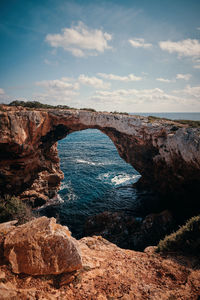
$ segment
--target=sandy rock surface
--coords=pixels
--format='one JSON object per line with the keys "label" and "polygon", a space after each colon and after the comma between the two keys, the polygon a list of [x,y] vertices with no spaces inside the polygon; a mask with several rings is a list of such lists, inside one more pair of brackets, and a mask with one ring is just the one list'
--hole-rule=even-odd
{"label": "sandy rock surface", "polygon": [[17,227],[7,234],[4,243],[4,254],[12,266],[12,271],[15,273],[23,273],[33,275],[58,274],[66,272],[71,272],[82,267],[80,252],[76,241],[71,235],[67,227],[56,224],[56,220],[53,218],[49,219],[45,217],[41,217],[25,224]]}
{"label": "sandy rock surface", "polygon": [[112,300],[110,299],[137,300],[170,300],[174,299],[189,300],[198,300],[200,295],[200,268],[199,261],[192,257],[185,257],[178,255],[167,255],[163,256],[154,253],[154,247],[149,247],[143,252],[139,252],[121,249],[99,236],[82,238],[78,243],[82,253],[83,264],[83,268],[77,271],[56,275],[34,276],[22,274],[14,274],[7,265],[0,265],[0,299],[30,299],[83,300]]}

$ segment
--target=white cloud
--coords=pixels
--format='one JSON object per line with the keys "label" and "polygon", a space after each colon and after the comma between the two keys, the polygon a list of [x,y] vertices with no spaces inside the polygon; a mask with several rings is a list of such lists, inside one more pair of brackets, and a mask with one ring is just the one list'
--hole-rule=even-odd
{"label": "white cloud", "polygon": [[4,95],[5,93],[4,89],[0,88],[0,95]]}
{"label": "white cloud", "polygon": [[200,86],[195,86],[191,87],[190,85],[187,85],[184,89],[180,90],[175,90],[174,93],[178,94],[178,93],[183,96],[188,96],[188,95],[192,97],[193,98],[198,99],[200,102]]}
{"label": "white cloud", "polygon": [[97,91],[93,98],[95,100],[107,101],[123,103],[128,101],[130,103],[147,103],[169,101],[174,102],[172,101],[177,101],[180,99],[174,95],[170,95],[166,93],[162,90],[158,88],[153,88],[155,89],[145,89],[141,90],[135,89],[120,89],[112,91]]}
{"label": "white cloud", "polygon": [[166,111],[192,111],[192,107],[195,107],[196,109],[200,109],[200,99],[198,96],[200,92],[200,87],[192,87],[188,86],[183,93],[183,91],[174,91],[170,93],[158,88],[148,89],[121,89],[110,91],[96,91],[94,95],[89,99],[90,103],[95,103],[90,105],[92,107],[96,107],[96,109],[101,109],[113,111],[113,110],[134,112],[135,111],[141,112],[141,111],[145,112],[156,111],[160,112],[161,110]]}
{"label": "white cloud", "polygon": [[193,68],[198,69],[200,69],[200,65],[194,65]]}
{"label": "white cloud", "polygon": [[197,30],[200,30],[200,27],[197,27]]}
{"label": "white cloud", "polygon": [[79,88],[79,83],[75,82],[71,82],[73,81],[73,79],[65,77],[60,78],[62,79],[50,80],[46,80],[34,83],[37,84],[35,85],[44,89],[44,92],[34,94],[33,96],[39,101],[43,102],[44,103],[50,103],[55,105],[60,104],[65,104],[69,105],[71,104],[68,104],[73,102],[72,100],[75,96],[79,95],[78,91],[80,87]]}
{"label": "white cloud", "polygon": [[150,43],[145,43],[145,40],[142,38],[135,38],[133,39],[129,39],[129,43],[130,43],[132,47],[137,48],[151,48],[152,46],[152,44]]}
{"label": "white cloud", "polygon": [[108,49],[113,48],[107,44],[112,39],[112,35],[102,31],[98,29],[91,29],[87,27],[83,22],[79,22],[77,26],[73,26],[70,28],[66,28],[62,29],[62,34],[49,34],[46,36],[46,40],[52,47],[56,48],[60,47],[67,51],[71,52],[72,55],[79,57],[90,55],[96,55],[103,52]]}
{"label": "white cloud", "polygon": [[170,83],[175,81],[173,80],[162,78],[156,78],[156,80],[164,83]]}
{"label": "white cloud", "polygon": [[110,88],[110,84],[109,83],[105,83],[103,80],[96,77],[90,77],[86,76],[83,74],[81,74],[78,78],[79,82],[82,84],[91,86],[97,89],[105,89]]}
{"label": "white cloud", "polygon": [[79,84],[77,83],[70,83],[65,80],[68,78],[64,78],[64,77],[59,80],[46,80],[38,82],[36,82],[36,85],[39,86],[43,87],[47,89],[60,90],[78,90],[79,88]]}
{"label": "white cloud", "polygon": [[190,74],[177,74],[176,77],[176,79],[182,79],[187,81],[193,76]]}
{"label": "white cloud", "polygon": [[180,41],[177,42],[173,42],[169,40],[167,41],[163,41],[159,42],[159,45],[161,49],[169,52],[170,53],[179,53],[177,54],[181,57],[184,56],[195,57],[199,57],[200,55],[200,43],[198,40],[194,39],[188,39]]}
{"label": "white cloud", "polygon": [[0,103],[2,103],[6,104],[11,102],[12,101],[14,100],[9,96],[8,96],[3,88],[0,88]]}
{"label": "white cloud", "polygon": [[138,81],[142,80],[142,77],[139,77],[132,74],[130,74],[126,76],[120,76],[112,74],[98,73],[98,76],[105,78],[105,79],[114,80],[126,82],[134,81]]}

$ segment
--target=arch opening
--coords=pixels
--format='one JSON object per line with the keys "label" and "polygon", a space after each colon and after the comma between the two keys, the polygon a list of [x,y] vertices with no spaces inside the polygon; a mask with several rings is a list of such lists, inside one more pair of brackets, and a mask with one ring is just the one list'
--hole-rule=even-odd
{"label": "arch opening", "polygon": [[120,157],[115,145],[108,136],[97,129],[84,129],[84,130],[72,132],[58,142],[58,150],[60,161],[60,167],[64,175],[59,194],[64,201],[62,205],[53,208],[49,207],[44,213],[48,216],[57,216],[62,225],[67,225],[72,232],[73,236],[80,238],[85,235],[85,224],[90,217],[100,214],[106,211],[113,213],[117,212],[132,216],[141,217],[152,211],[153,203],[146,205],[149,199],[149,195],[146,195],[134,187],[133,183],[137,181],[141,176],[131,165],[127,163]]}

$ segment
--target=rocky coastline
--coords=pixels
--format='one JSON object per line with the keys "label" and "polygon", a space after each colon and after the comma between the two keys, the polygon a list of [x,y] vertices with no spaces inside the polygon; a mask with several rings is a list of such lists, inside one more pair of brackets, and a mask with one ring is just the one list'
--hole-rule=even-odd
{"label": "rocky coastline", "polygon": [[[17,197],[37,211],[49,205],[59,204],[58,192],[63,176],[60,166],[56,142],[73,132],[90,128],[98,129],[109,136],[115,145],[120,156],[134,167],[142,176],[135,186],[139,189],[152,190],[163,202],[164,211],[148,215],[141,220],[118,213],[105,212],[87,220],[84,230],[86,236],[78,241],[72,238],[67,227],[56,224],[55,219],[43,217],[34,219],[23,225],[16,225],[17,221],[0,224],[0,295],[6,299],[61,299],[168,299],[198,299],[200,275],[198,261],[195,257],[186,257],[176,253],[163,255],[155,253],[155,248],[149,246],[143,253],[125,249],[136,249],[142,251],[148,245],[156,245],[160,239],[174,230],[189,217],[200,213],[200,206],[198,198],[200,179],[200,128],[194,128],[176,121],[118,114],[65,109],[33,109],[1,105],[0,114],[0,196],[8,195]],[[56,242],[59,247],[54,249]]]}
{"label": "rocky coastline", "polygon": [[145,117],[128,115],[65,109],[33,109],[22,107],[2,106],[0,112],[0,186],[1,194],[10,192],[29,202],[34,207],[41,206],[50,199],[55,197],[59,189],[63,174],[60,168],[56,142],[75,131],[91,128],[97,128],[109,136],[115,145],[120,156],[134,167],[142,176],[136,185],[139,188],[152,189],[161,195],[167,197],[169,202],[176,200],[178,204],[187,200],[189,194],[193,205],[199,206],[199,202],[195,196],[199,190],[200,178],[200,128],[192,128],[186,124],[178,123],[174,121],[162,119],[153,119]]}

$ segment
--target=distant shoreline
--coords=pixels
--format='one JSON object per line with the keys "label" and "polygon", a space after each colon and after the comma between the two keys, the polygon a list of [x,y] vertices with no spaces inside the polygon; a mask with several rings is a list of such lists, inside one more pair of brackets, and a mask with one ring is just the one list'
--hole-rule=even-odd
{"label": "distant shoreline", "polygon": [[166,118],[174,120],[176,119],[187,120],[200,121],[200,112],[158,112],[160,113],[152,112],[140,112],[138,113],[128,113],[131,115],[138,115],[147,117],[148,116],[153,116],[162,118]]}

